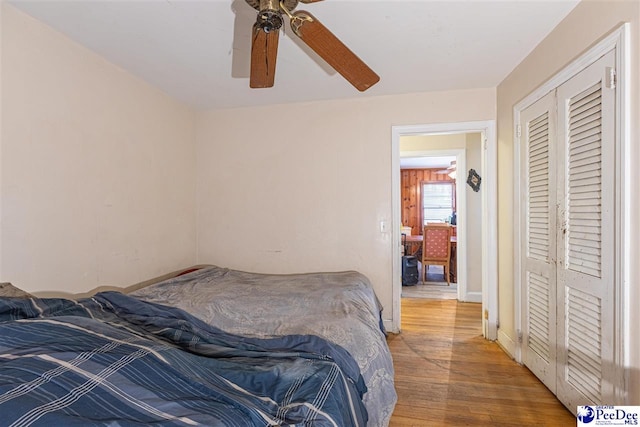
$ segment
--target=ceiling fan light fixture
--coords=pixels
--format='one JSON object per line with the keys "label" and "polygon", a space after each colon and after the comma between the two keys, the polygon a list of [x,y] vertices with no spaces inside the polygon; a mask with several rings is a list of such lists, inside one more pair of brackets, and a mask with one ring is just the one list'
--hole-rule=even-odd
{"label": "ceiling fan light fixture", "polygon": [[455,173],[457,168],[456,161],[457,160],[454,160],[450,162],[450,166],[449,166],[445,169],[440,170],[435,173],[439,174],[446,174],[451,177],[449,178],[455,179]]}

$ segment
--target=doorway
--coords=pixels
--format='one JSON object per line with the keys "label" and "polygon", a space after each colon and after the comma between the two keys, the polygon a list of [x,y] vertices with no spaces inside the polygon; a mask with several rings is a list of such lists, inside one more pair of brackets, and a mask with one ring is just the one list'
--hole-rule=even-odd
{"label": "doorway", "polygon": [[[400,331],[401,308],[400,303],[402,290],[400,257],[402,244],[401,239],[400,178],[400,141],[402,137],[451,134],[463,134],[476,132],[481,134],[481,170],[484,171],[479,191],[481,197],[482,253],[482,312],[483,334],[488,339],[493,340],[497,338],[497,189],[496,181],[497,169],[497,153],[494,121],[483,121],[479,122],[470,122],[400,126],[392,126],[392,236],[394,243],[392,252],[393,274],[392,281],[393,299],[391,331]],[[466,165],[459,164],[460,183],[466,182]],[[465,244],[465,229],[459,228],[458,235],[461,246]],[[461,262],[466,262],[466,254],[460,252]],[[466,274],[461,264],[461,274]],[[464,164],[464,156],[460,157]],[[460,281],[466,280],[461,276]]]}
{"label": "doorway", "polygon": [[[418,282],[413,286],[403,286],[401,296],[430,297],[475,302],[481,302],[480,279],[474,280],[473,292],[469,293],[467,270],[467,251],[461,251],[469,242],[469,236],[480,243],[480,227],[475,227],[471,233],[466,232],[461,235],[457,234],[458,217],[462,228],[467,232],[467,193],[462,171],[458,177],[458,171],[466,170],[467,139],[477,161],[473,166],[479,170],[480,146],[480,134],[467,134],[434,135],[401,137],[400,146],[400,159],[401,175],[400,182],[402,235],[404,254],[417,256],[418,272]],[[452,232],[449,263],[446,274],[443,265],[432,265],[427,271],[422,263],[424,225],[429,223],[450,223]],[[479,267],[481,253],[479,249],[472,257]]]}

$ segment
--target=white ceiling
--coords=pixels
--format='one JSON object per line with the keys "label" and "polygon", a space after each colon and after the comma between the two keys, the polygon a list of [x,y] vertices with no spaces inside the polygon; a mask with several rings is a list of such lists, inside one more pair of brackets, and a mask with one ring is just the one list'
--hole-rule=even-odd
{"label": "white ceiling", "polygon": [[13,5],[58,30],[107,59],[194,108],[206,109],[447,90],[496,87],[512,70],[575,6],[579,0],[426,1],[380,0],[329,0],[297,7],[312,13],[381,76],[381,82],[361,94],[305,46],[287,29],[280,39],[275,86],[268,89],[249,89],[250,29],[257,13],[242,0],[181,0],[109,1],[9,0]]}
{"label": "white ceiling", "polygon": [[400,157],[400,169],[412,169],[435,168],[442,168],[443,170],[451,166],[451,162],[456,160],[456,156],[430,156],[426,157]]}

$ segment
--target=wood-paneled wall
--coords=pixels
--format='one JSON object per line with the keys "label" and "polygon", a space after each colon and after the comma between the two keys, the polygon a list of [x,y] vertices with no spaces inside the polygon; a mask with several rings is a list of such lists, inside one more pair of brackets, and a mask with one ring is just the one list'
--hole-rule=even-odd
{"label": "wood-paneled wall", "polygon": [[412,227],[412,235],[422,234],[421,217],[421,189],[420,184],[423,182],[433,182],[437,181],[448,182],[455,182],[446,174],[437,172],[442,170],[442,167],[437,169],[405,169],[401,170],[401,219],[403,225]]}

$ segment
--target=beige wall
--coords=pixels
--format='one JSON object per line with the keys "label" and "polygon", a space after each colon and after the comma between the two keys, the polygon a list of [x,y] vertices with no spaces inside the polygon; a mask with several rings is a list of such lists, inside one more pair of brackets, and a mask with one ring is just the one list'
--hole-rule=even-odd
{"label": "beige wall", "polygon": [[390,227],[392,211],[391,127],[395,125],[425,124],[493,119],[495,112],[495,89],[479,89],[466,91],[443,92],[271,106],[267,107],[210,111],[198,115],[197,125],[198,193],[198,260],[249,271],[280,273],[356,269],[370,277],[385,310],[383,318],[391,320],[392,285],[392,244],[390,232],[380,233],[380,222],[385,220]]}
{"label": "beige wall", "polygon": [[[631,106],[632,140],[631,165],[640,165],[639,125],[640,121],[639,65],[640,51],[640,1],[582,1],[566,18],[497,88],[498,115],[499,209],[499,272],[500,324],[501,334],[515,341],[513,270],[513,138],[512,128],[514,105],[606,34],[624,22],[631,22],[631,45],[632,59],[630,81],[632,97]],[[630,352],[632,359],[631,403],[640,405],[640,343],[637,332],[640,328],[640,311],[635,308],[640,298],[640,278],[639,263],[632,263],[630,280],[632,296],[631,329],[633,333]],[[632,214],[633,218],[630,235],[640,237],[640,179],[638,168],[634,166],[631,173]],[[631,260],[640,260],[639,239],[632,239]]]}
{"label": "beige wall", "polygon": [[439,150],[441,151],[453,149],[466,149],[466,134],[462,133],[458,134],[440,135],[400,136],[400,150],[401,154],[417,151],[433,150],[434,151]]}
{"label": "beige wall", "polygon": [[466,218],[467,248],[458,247],[458,251],[466,249],[467,257],[467,291],[482,295],[482,217],[481,194],[473,191],[466,183],[466,172],[473,167],[482,177],[481,158],[481,133],[464,133],[448,135],[404,136],[400,138],[400,152],[416,152],[438,150],[465,149],[466,171],[458,170],[457,185],[461,185],[465,192],[467,213]]}
{"label": "beige wall", "polygon": [[104,284],[129,284],[195,262],[195,232],[194,113],[167,96],[7,4],[2,3],[2,64],[1,195],[0,280],[9,281],[29,291],[48,290],[79,292]]}

